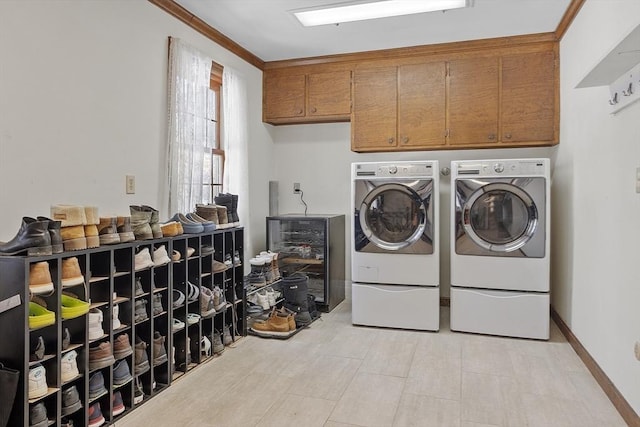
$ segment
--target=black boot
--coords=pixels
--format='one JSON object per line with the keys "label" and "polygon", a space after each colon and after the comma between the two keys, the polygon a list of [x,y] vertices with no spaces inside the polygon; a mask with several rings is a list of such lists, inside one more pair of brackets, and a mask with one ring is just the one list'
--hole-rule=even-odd
{"label": "black boot", "polygon": [[49,221],[39,221],[33,218],[27,217],[23,217],[21,228],[13,239],[6,243],[0,243],[0,255],[17,255],[25,252],[29,255],[51,255],[52,251],[50,234],[48,230]]}
{"label": "black boot", "polygon": [[231,215],[236,226],[240,226],[240,222],[239,217],[237,212],[238,200],[238,195],[231,194],[232,200],[232,202]]}
{"label": "black boot", "polygon": [[313,321],[309,312],[307,296],[308,290],[308,277],[301,274],[293,274],[293,275],[282,278],[282,288],[285,301],[284,306],[288,309],[294,311],[296,314],[295,319],[297,327],[302,327],[307,325]]}
{"label": "black boot", "polygon": [[238,225],[234,222],[232,212],[233,207],[232,204],[232,198],[230,194],[221,193],[214,197],[214,201],[216,205],[222,206],[226,207],[227,211],[228,223],[232,225],[229,226],[234,226]]}
{"label": "black boot", "polygon": [[63,253],[63,241],[61,235],[61,221],[57,221],[46,217],[38,216],[37,219],[39,221],[48,221],[48,230],[50,235],[52,250],[52,254]]}

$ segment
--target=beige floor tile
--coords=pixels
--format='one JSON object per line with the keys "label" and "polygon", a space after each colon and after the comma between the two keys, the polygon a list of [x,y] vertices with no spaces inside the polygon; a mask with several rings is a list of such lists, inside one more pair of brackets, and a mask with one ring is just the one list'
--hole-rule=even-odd
{"label": "beige floor tile", "polygon": [[375,339],[377,332],[375,328],[357,327],[349,327],[336,330],[333,339],[324,345],[320,350],[325,354],[342,357],[347,357],[359,359],[364,359],[368,351]]}
{"label": "beige floor tile", "polygon": [[427,396],[420,396],[404,392],[402,396],[396,414],[393,427],[423,427],[427,426],[442,427],[460,427],[460,402],[452,400],[440,399]]}
{"label": "beige floor tile", "polygon": [[523,407],[528,427],[603,427],[599,420],[592,418],[589,413],[586,406],[580,401],[569,399],[563,399],[553,396],[544,396],[525,393],[522,395]]}
{"label": "beige floor tile", "polygon": [[329,420],[324,425],[324,427],[362,427],[353,424],[349,424],[337,422]]}
{"label": "beige floor tile", "polygon": [[336,401],[340,399],[348,385],[356,374],[361,363],[360,359],[355,359],[324,355],[316,355],[314,360],[304,366],[300,365],[296,365],[288,374],[295,379],[287,393],[298,395],[331,400]]}
{"label": "beige floor tile", "polygon": [[543,355],[539,356],[522,353],[512,353],[510,354],[515,373],[514,376],[517,380],[520,387],[521,392],[528,393],[552,396],[562,397],[577,395],[578,391],[566,372],[553,369],[551,360]]}
{"label": "beige floor tile", "polygon": [[504,402],[500,377],[495,375],[472,373],[474,372],[463,372],[462,377],[461,400],[461,420],[487,424],[503,425],[505,419],[504,410]]}
{"label": "beige floor tile", "polygon": [[439,358],[456,359],[460,360],[462,357],[462,343],[464,338],[464,334],[454,333],[447,330],[442,330],[438,333],[424,333],[419,336],[416,348],[415,358],[425,357],[430,358]]}
{"label": "beige floor tile", "polygon": [[329,420],[334,421],[372,427],[377,426],[391,426],[404,386],[404,379],[396,377],[365,373],[357,373],[330,416]]}
{"label": "beige floor tile", "polygon": [[461,427],[499,427],[493,424],[487,424],[475,423],[466,421],[462,421],[461,423]]}
{"label": "beige floor tile", "polygon": [[369,349],[360,367],[360,371],[364,372],[401,377],[406,378],[408,374],[415,351],[418,339],[418,332],[408,331],[386,330],[381,329],[377,332],[376,337]]}
{"label": "beige floor tile", "polygon": [[627,425],[594,378],[589,374],[575,372],[571,372],[567,374],[574,385],[577,391],[573,396],[579,398],[583,404],[587,407],[589,414],[595,419],[599,421],[601,425],[611,427],[623,427]]}
{"label": "beige floor tile", "polygon": [[510,343],[508,338],[483,336],[479,335],[465,334],[462,343],[462,371],[487,374],[502,376],[514,376],[514,369],[509,355]]}
{"label": "beige floor tile", "polygon": [[301,426],[310,427],[323,427],[333,409],[336,403],[335,401],[292,395],[282,393],[280,398],[267,412],[257,425],[259,427],[297,427]]}
{"label": "beige floor tile", "polygon": [[446,399],[460,400],[461,394],[461,359],[449,358],[420,357],[416,354],[413,360],[404,390],[405,393],[409,393]]}

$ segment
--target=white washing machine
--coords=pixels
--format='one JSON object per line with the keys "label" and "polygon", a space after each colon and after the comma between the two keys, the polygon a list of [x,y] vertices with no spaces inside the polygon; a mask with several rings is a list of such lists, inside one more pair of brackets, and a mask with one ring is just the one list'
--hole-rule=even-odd
{"label": "white washing machine", "polygon": [[550,166],[549,159],[516,159],[508,160],[452,161],[451,282],[451,330],[497,335],[539,339],[549,339],[550,296]]}
{"label": "white washing machine", "polygon": [[399,161],[395,162],[372,162],[352,164],[352,216],[353,231],[351,237],[352,257],[352,324],[362,325],[435,331],[439,330],[439,281],[438,180],[439,174],[437,161]]}

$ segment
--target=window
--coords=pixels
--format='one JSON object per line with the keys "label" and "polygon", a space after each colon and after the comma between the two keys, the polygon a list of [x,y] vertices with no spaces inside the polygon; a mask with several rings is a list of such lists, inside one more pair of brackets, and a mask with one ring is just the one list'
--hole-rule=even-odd
{"label": "window", "polygon": [[225,153],[221,146],[221,140],[220,136],[221,130],[220,110],[221,106],[222,81],[223,67],[213,61],[211,71],[210,86],[207,105],[207,129],[206,144],[204,147],[202,203],[214,203],[214,196],[223,191],[224,171]]}

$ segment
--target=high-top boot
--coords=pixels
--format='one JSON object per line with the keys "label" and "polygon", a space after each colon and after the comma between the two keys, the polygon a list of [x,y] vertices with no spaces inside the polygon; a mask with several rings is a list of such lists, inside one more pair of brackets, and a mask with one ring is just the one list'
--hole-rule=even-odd
{"label": "high-top boot", "polygon": [[199,216],[209,221],[214,222],[217,226],[219,223],[218,213],[216,205],[211,204],[207,205],[200,205],[200,204],[196,206],[195,213]]}
{"label": "high-top boot", "polygon": [[239,196],[234,194],[232,194],[232,202],[233,222],[234,222],[236,226],[240,226],[240,220],[239,218],[237,209],[238,205],[238,200]]}
{"label": "high-top boot", "polygon": [[266,280],[263,272],[264,264],[264,259],[260,258],[250,258],[251,271],[248,276],[249,283],[257,287],[266,286]]}
{"label": "high-top boot", "polygon": [[[232,227],[236,225],[233,220],[231,215],[232,207],[232,198],[230,194],[221,193],[214,197],[215,204],[219,206],[224,206],[226,209],[226,216],[228,227]],[[224,223],[222,218],[220,218],[220,209],[218,212],[220,224]]]}
{"label": "high-top boot", "polygon": [[133,230],[136,240],[140,240],[153,239],[153,233],[151,228],[150,223],[152,212],[148,211],[144,211],[142,207],[133,205],[130,206],[131,220],[131,226]]}
{"label": "high-top boot", "polygon": [[307,298],[308,290],[308,277],[297,273],[282,279],[282,288],[285,301],[284,306],[288,309],[296,313],[295,319],[297,327],[305,326],[311,323],[312,319],[308,309],[308,302]]}
{"label": "high-top boot", "polygon": [[131,218],[128,216],[117,216],[117,229],[121,242],[129,242],[135,240],[135,236],[131,227]]}
{"label": "high-top boot", "polygon": [[39,221],[48,221],[48,229],[50,236],[51,243],[52,249],[52,253],[55,254],[63,252],[63,243],[60,230],[61,230],[61,221],[57,221],[46,217],[38,216],[37,219]]}
{"label": "high-top boot", "polygon": [[142,205],[141,209],[146,212],[151,212],[151,216],[149,222],[152,231],[153,237],[156,239],[164,237],[159,223],[159,211],[149,206]]}
{"label": "high-top boot", "polygon": [[98,213],[98,207],[92,206],[84,206],[86,221],[84,225],[84,232],[87,243],[87,248],[91,248],[98,247],[102,244],[99,234],[98,227],[97,227],[100,222],[100,219]]}
{"label": "high-top boot", "polygon": [[28,217],[23,217],[21,227],[15,236],[8,242],[4,243],[0,243],[0,255],[16,255],[26,251],[28,255],[52,255],[51,237],[48,229],[49,221],[41,221]]}
{"label": "high-top boot", "polygon": [[[85,227],[87,224],[86,212],[84,206],[70,205],[52,205],[50,209],[51,214],[51,218],[57,221],[61,221],[61,227],[60,232],[63,243],[64,251],[77,250],[82,250],[87,248],[88,244],[85,232]],[[97,238],[97,227],[95,230],[95,238]],[[99,246],[99,237],[97,244]]]}

